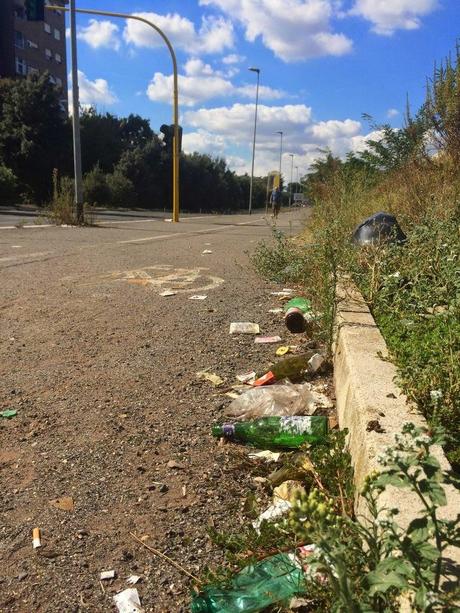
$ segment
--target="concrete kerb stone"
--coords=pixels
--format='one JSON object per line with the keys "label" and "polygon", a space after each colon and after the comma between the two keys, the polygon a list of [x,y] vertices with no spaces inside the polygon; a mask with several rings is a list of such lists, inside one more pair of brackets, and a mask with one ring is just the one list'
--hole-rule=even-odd
{"label": "concrete kerb stone", "polygon": [[[358,494],[368,473],[381,468],[377,461],[378,456],[389,446],[393,445],[395,434],[400,433],[405,422],[411,422],[419,426],[427,425],[423,416],[418,413],[395,383],[396,367],[384,358],[388,355],[388,349],[381,333],[361,294],[353,284],[347,282],[338,288],[339,305],[337,309],[334,351],[334,378],[339,426],[348,429],[348,442],[353,464],[356,490],[355,510],[358,516],[366,517],[367,512],[364,499]],[[396,520],[401,527],[406,527],[419,514],[421,503],[414,493],[390,487],[380,497],[381,506],[400,510]],[[460,492],[452,486],[444,486],[447,494],[447,505],[439,509],[439,515],[444,518],[454,519],[460,511]],[[460,548],[448,548],[445,555],[457,565],[454,573],[457,577],[460,566]],[[438,447],[432,450],[443,469],[450,469],[450,465],[442,449]],[[384,431],[367,430],[369,424],[377,420]]]}

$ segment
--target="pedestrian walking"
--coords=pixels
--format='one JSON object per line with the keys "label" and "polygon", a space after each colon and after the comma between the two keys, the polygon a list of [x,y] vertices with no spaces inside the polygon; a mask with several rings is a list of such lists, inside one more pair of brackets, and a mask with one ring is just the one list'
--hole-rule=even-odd
{"label": "pedestrian walking", "polygon": [[275,219],[277,218],[280,210],[281,204],[281,193],[279,187],[275,187],[277,188],[274,188],[271,195],[272,215]]}

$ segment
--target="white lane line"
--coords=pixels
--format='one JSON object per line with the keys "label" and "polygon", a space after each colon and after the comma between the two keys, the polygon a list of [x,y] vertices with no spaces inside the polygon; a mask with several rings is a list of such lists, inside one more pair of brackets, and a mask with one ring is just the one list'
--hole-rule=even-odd
{"label": "white lane line", "polygon": [[48,255],[53,252],[48,251],[46,252],[38,252],[26,254],[16,255],[18,256],[12,256],[1,258],[0,257],[0,262],[16,261],[19,260],[36,257],[40,257],[43,256]]}
{"label": "white lane line", "polygon": [[[97,213],[96,215],[96,221],[99,225],[110,224],[126,224],[135,223],[158,222],[165,221],[165,218],[158,218],[152,219],[148,218],[139,220],[110,220],[106,221],[102,220],[97,220]],[[26,225],[22,225],[0,226],[0,230],[6,230],[28,228],[37,228],[60,227],[66,227],[75,228],[78,226],[66,225],[62,226],[53,224],[30,224]],[[205,219],[209,218],[209,216],[200,216],[198,217],[188,217],[182,218],[182,222]]]}
{"label": "white lane line", "polygon": [[232,225],[226,225],[222,227],[218,228],[209,228],[187,232],[181,232],[164,235],[158,235],[154,236],[128,240],[121,241],[117,241],[117,244],[126,244],[139,243],[151,241],[158,240],[180,236],[191,236],[203,233],[212,233],[229,229],[231,229],[237,226],[242,226],[251,224],[257,222],[264,217],[260,217],[247,222],[242,222]]}

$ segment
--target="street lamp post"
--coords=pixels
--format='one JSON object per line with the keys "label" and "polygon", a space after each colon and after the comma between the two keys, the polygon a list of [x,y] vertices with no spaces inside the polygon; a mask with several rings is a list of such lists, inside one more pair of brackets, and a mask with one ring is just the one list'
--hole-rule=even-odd
{"label": "street lamp post", "polygon": [[277,131],[276,133],[280,135],[280,146],[279,165],[279,180],[280,184],[279,186],[281,190],[281,176],[282,158],[283,138],[283,131]]}
{"label": "street lamp post", "polygon": [[291,176],[290,180],[289,199],[289,207],[293,206],[292,205],[292,191],[293,173],[293,169],[294,157],[294,153],[293,155],[292,153],[288,155],[291,157]]}
{"label": "street lamp post", "polygon": [[257,117],[259,89],[260,69],[254,67],[250,67],[249,70],[257,74],[256,98],[255,107],[254,121],[253,142],[252,157],[251,178],[250,183],[249,206],[249,216],[252,212],[253,183],[254,173],[255,149],[256,141]]}
{"label": "street lamp post", "polygon": [[79,103],[79,90],[77,60],[77,41],[75,0],[70,0],[70,27],[71,49],[72,98],[72,120],[73,142],[74,164],[75,202],[75,209],[77,224],[84,224],[83,190],[82,187],[82,166],[81,151],[80,128]]}

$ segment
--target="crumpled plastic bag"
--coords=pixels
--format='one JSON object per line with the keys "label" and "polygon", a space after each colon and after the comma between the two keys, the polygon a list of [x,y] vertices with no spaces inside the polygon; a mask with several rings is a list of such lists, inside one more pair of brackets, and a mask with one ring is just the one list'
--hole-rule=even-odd
{"label": "crumpled plastic bag", "polygon": [[312,415],[318,407],[329,407],[333,405],[325,395],[314,391],[310,383],[300,384],[293,384],[287,381],[282,384],[253,388],[232,401],[225,411],[225,415],[236,420],[249,420],[263,417],[278,416]]}

